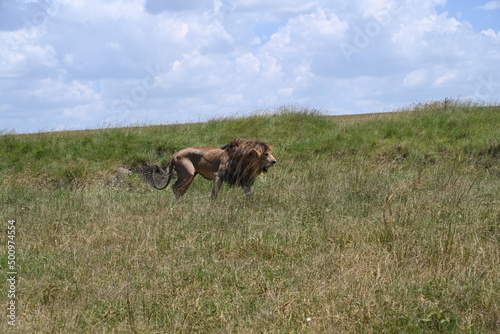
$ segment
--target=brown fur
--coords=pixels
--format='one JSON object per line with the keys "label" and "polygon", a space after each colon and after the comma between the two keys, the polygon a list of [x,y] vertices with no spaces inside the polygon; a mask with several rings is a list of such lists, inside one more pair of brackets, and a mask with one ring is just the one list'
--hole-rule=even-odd
{"label": "brown fur", "polygon": [[205,179],[213,180],[213,184],[211,196],[214,200],[216,198],[221,186],[224,181],[233,186],[237,185],[242,187],[246,196],[251,199],[252,195],[250,188],[253,184],[256,177],[262,173],[266,173],[276,162],[275,158],[272,155],[272,148],[269,144],[252,140],[239,138],[227,145],[220,148],[210,147],[198,147],[188,148],[181,150],[174,155],[167,168],[167,180],[164,186],[159,187],[155,184],[153,184],[155,188],[160,190],[166,188],[170,182],[174,169],[177,173],[177,179],[173,186],[173,191],[177,198],[182,197],[189,188],[195,176],[198,174],[202,175]]}

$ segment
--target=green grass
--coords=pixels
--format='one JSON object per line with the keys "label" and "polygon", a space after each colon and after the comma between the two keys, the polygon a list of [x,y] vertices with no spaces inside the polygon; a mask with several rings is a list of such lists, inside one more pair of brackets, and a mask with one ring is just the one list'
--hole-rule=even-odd
{"label": "green grass", "polygon": [[[17,333],[436,333],[497,333],[500,329],[500,108],[448,101],[413,106],[401,112],[339,122],[315,111],[284,108],[277,114],[215,120],[200,124],[144,127],[0,136],[1,230],[6,230],[9,218],[17,220]],[[224,186],[216,202],[209,199],[211,183],[198,177],[182,201],[175,200],[171,190],[157,191],[144,182],[140,175],[120,176],[115,169],[145,163],[165,164],[176,150],[191,146],[222,146],[238,136],[272,142],[278,165],[256,181],[253,200],[246,200],[241,190]],[[0,252],[1,271],[6,275],[7,247],[2,241]],[[7,281],[0,280],[3,305],[7,305]],[[0,331],[7,331],[7,318],[3,316]]]}

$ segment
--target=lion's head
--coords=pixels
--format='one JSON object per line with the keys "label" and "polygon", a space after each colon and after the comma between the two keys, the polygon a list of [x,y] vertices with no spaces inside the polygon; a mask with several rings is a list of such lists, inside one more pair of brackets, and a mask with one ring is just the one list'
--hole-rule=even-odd
{"label": "lion's head", "polygon": [[253,140],[238,138],[229,144],[223,147],[226,151],[228,159],[228,167],[223,178],[226,181],[231,185],[250,186],[252,185],[256,177],[262,173],[267,173],[270,167],[277,163],[272,154],[272,147],[268,143],[260,142]]}

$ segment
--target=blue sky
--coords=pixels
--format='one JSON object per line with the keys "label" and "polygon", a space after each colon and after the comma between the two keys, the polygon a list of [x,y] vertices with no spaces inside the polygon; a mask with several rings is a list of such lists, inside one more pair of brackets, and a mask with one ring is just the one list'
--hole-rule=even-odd
{"label": "blue sky", "polygon": [[500,1],[493,1],[473,0],[467,1],[463,0],[459,1],[455,0],[456,1],[447,1],[442,10],[448,11],[450,16],[455,17],[460,20],[469,22],[473,27],[476,32],[479,32],[490,28],[496,31],[500,31]]}
{"label": "blue sky", "polygon": [[239,115],[291,105],[315,108],[329,114],[349,114],[388,111],[417,102],[441,99],[448,97],[478,100],[497,103],[500,99],[500,1],[416,0],[197,0],[172,1],[148,0],[0,0],[0,131],[17,133],[106,127],[113,126],[201,121],[222,116]]}

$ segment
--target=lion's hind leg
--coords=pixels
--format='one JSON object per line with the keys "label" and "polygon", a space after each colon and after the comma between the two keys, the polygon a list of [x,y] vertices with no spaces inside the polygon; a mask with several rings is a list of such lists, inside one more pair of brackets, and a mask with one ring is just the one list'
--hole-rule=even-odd
{"label": "lion's hind leg", "polygon": [[176,182],[172,186],[174,193],[177,199],[181,198],[185,194],[189,188],[196,174],[195,168],[190,161],[183,161],[181,162],[177,162],[176,167],[177,174],[177,178]]}
{"label": "lion's hind leg", "polygon": [[194,178],[194,176],[193,176],[188,179],[180,180],[178,180],[174,183],[173,188],[174,193],[177,199],[179,199],[186,193],[190,186]]}

